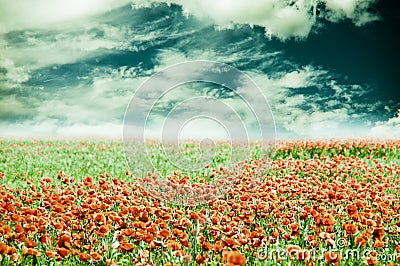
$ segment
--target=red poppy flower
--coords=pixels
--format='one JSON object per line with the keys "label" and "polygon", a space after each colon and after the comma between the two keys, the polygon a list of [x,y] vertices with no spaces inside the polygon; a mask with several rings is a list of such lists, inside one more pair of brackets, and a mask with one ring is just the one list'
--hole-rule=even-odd
{"label": "red poppy flower", "polygon": [[245,265],[247,261],[245,255],[244,255],[238,251],[231,251],[227,253],[227,262],[230,263],[234,265]]}

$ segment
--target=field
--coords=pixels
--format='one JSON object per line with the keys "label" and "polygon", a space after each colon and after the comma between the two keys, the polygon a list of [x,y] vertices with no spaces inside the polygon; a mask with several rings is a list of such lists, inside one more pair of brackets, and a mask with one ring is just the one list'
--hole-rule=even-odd
{"label": "field", "polygon": [[[180,265],[397,265],[400,261],[400,179],[400,141],[376,141],[352,140],[307,142],[303,141],[279,142],[270,167],[266,169],[263,160],[250,160],[245,163],[245,171],[240,173],[223,194],[201,205],[193,206],[178,206],[155,198],[136,181],[127,165],[121,143],[109,141],[28,141],[2,140],[0,144],[0,265]],[[212,176],[227,178],[227,172],[217,164],[204,167],[195,177],[173,172],[170,164],[161,160],[160,165],[177,185],[190,183],[201,174],[204,182],[208,182]],[[139,160],[134,167],[141,167]]]}

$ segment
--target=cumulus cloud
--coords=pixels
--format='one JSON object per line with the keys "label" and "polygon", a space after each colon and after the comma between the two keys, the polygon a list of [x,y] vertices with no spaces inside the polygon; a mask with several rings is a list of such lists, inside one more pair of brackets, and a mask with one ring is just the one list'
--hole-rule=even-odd
{"label": "cumulus cloud", "polygon": [[[13,61],[8,58],[4,58],[0,59],[0,82],[4,82],[4,87],[7,88],[13,88],[18,87],[18,84],[28,81],[30,77],[28,72],[29,72],[28,68],[25,66],[15,66],[15,65],[14,61]],[[1,46],[0,44],[0,48],[1,50]]]}
{"label": "cumulus cloud", "polygon": [[265,27],[266,36],[274,36],[283,39],[294,37],[298,37],[303,38],[308,36],[311,31],[313,26],[317,23],[317,11],[321,6],[325,6],[326,10],[321,10],[321,15],[332,21],[337,21],[344,18],[350,19],[357,25],[362,25],[368,22],[378,19],[377,15],[369,13],[368,8],[377,0],[289,0],[285,1],[279,0],[237,0],[233,1],[225,0],[201,0],[197,1],[187,0],[154,0],[151,2],[164,2],[182,5],[185,11],[205,20],[210,19],[220,26],[225,27],[230,27],[234,23],[243,24],[257,25]]}
{"label": "cumulus cloud", "polygon": [[377,122],[374,127],[370,130],[370,136],[374,137],[389,138],[400,138],[400,109],[399,109],[396,116],[387,120],[387,121],[382,122]]}
{"label": "cumulus cloud", "polygon": [[369,22],[374,21],[379,19],[379,15],[368,12],[368,8],[378,0],[371,0],[367,1],[363,0],[323,0],[323,3],[325,3],[327,10],[326,16],[329,20],[334,21],[338,21],[346,18],[352,20],[357,26],[361,26]]}
{"label": "cumulus cloud", "polygon": [[314,18],[310,13],[311,7],[311,1],[298,1],[291,6],[287,2],[278,0],[256,0],[252,1],[240,0],[233,1],[219,0],[203,0],[197,1],[175,0],[171,1],[157,0],[157,2],[164,2],[182,5],[185,11],[198,17],[205,20],[210,19],[220,26],[229,26],[233,23],[256,25],[264,26],[266,29],[266,34],[277,36],[284,39],[288,37],[295,36],[304,37],[308,35],[314,22]]}

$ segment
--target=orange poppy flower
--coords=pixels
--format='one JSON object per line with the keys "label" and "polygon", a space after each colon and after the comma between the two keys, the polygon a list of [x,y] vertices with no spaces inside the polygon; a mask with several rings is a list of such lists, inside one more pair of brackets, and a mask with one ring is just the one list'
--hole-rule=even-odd
{"label": "orange poppy flower", "polygon": [[297,259],[300,252],[302,250],[300,246],[296,245],[288,245],[287,248],[287,253],[289,257],[289,259],[297,258],[295,259]]}
{"label": "orange poppy flower", "polygon": [[376,239],[374,243],[374,247],[377,248],[382,248],[384,247],[386,243],[385,242],[378,239]]}
{"label": "orange poppy flower", "polygon": [[350,223],[346,223],[342,225],[342,227],[347,233],[348,234],[352,235],[357,233],[358,229],[357,228],[354,224]]}
{"label": "orange poppy flower", "polygon": [[96,252],[91,252],[90,254],[94,261],[98,262],[98,261],[102,260],[102,256],[98,253]]}
{"label": "orange poppy flower", "polygon": [[80,260],[83,261],[87,261],[92,257],[88,254],[83,252],[82,251],[79,255]]}
{"label": "orange poppy flower", "polygon": [[193,227],[193,225],[189,219],[185,218],[181,218],[178,223],[179,226],[191,228]]}
{"label": "orange poppy flower", "polygon": [[290,221],[288,218],[284,218],[282,221],[282,225],[286,225],[285,226],[289,225]]}
{"label": "orange poppy flower", "polygon": [[200,253],[196,256],[196,260],[195,258],[197,264],[199,265],[204,263],[207,259],[207,258],[206,254],[201,255]]}
{"label": "orange poppy flower", "polygon": [[13,255],[17,251],[15,247],[9,246],[8,247],[7,255]]}
{"label": "orange poppy flower", "polygon": [[83,179],[83,183],[87,186],[92,185],[93,182],[93,178],[91,176],[87,176]]}
{"label": "orange poppy flower", "polygon": [[140,221],[145,223],[149,221],[149,218],[147,212],[143,211],[145,212],[141,212],[139,216],[139,219]]}
{"label": "orange poppy flower", "polygon": [[235,239],[226,237],[227,238],[225,238],[222,240],[226,246],[233,246],[238,244],[236,240],[235,242]]}
{"label": "orange poppy flower", "polygon": [[202,249],[206,251],[208,251],[212,250],[212,244],[206,241],[206,243],[205,241],[202,245]]}
{"label": "orange poppy flower", "polygon": [[289,225],[289,229],[292,231],[298,231],[300,228],[300,224],[296,222],[297,223],[293,223]]}
{"label": "orange poppy flower", "polygon": [[324,254],[325,259],[328,263],[332,263],[336,265],[338,265],[339,260],[340,262],[341,257],[339,253],[340,252],[334,251],[326,251]]}
{"label": "orange poppy flower", "polygon": [[180,244],[177,242],[173,240],[168,240],[167,245],[172,251],[174,251],[180,249]]}
{"label": "orange poppy flower", "polygon": [[367,240],[361,237],[360,238],[356,238],[355,241],[356,244],[360,247],[364,247],[366,245],[367,241]]}
{"label": "orange poppy flower", "polygon": [[57,254],[57,253],[53,251],[48,249],[48,250],[45,251],[45,255],[50,258],[55,258]]}
{"label": "orange poppy flower", "polygon": [[71,236],[67,234],[62,234],[59,238],[57,242],[58,247],[63,248],[67,248],[67,249],[71,248],[72,242]]}
{"label": "orange poppy flower", "polygon": [[336,220],[334,218],[330,213],[329,215],[323,218],[322,220],[322,224],[326,226],[330,226],[336,224]]}
{"label": "orange poppy flower", "polygon": [[99,233],[100,231],[101,236],[105,236],[110,232],[109,227],[105,225],[101,225],[99,228]]}
{"label": "orange poppy flower", "polygon": [[357,211],[357,206],[352,204],[348,205],[347,205],[346,209],[350,216],[351,215],[352,215],[356,213]]}
{"label": "orange poppy flower", "polygon": [[37,245],[35,241],[28,239],[26,239],[25,242],[25,246],[28,248],[33,248],[37,246],[35,245]]}
{"label": "orange poppy flower", "polygon": [[191,212],[190,213],[190,218],[194,220],[199,220],[200,218],[199,214],[193,211]]}
{"label": "orange poppy flower", "polygon": [[135,247],[132,243],[124,242],[125,243],[121,243],[119,247],[119,249],[125,252],[127,252],[132,251]]}
{"label": "orange poppy flower", "polygon": [[186,237],[181,239],[180,238],[180,243],[184,246],[189,248],[190,247],[190,243],[188,239],[188,237]]}
{"label": "orange poppy flower", "polygon": [[385,232],[383,227],[378,227],[374,229],[373,233],[374,237],[375,237],[380,240],[382,240],[384,236]]}
{"label": "orange poppy flower", "polygon": [[325,227],[325,231],[328,233],[334,233],[334,227],[331,225]]}
{"label": "orange poppy flower", "polygon": [[105,224],[106,222],[106,216],[102,213],[97,213],[93,215],[94,222],[95,222],[99,224]]}
{"label": "orange poppy flower", "polygon": [[89,231],[90,231],[94,230],[96,226],[94,222],[92,221],[87,225],[86,230]]}
{"label": "orange poppy flower", "polygon": [[[286,233],[282,235],[282,239],[286,240],[286,241],[290,240],[292,236],[291,235],[291,234]],[[296,231],[292,233],[295,233],[294,238],[297,238],[297,231]]]}
{"label": "orange poppy flower", "polygon": [[366,258],[365,263],[368,265],[378,265],[379,263],[379,262],[375,256],[370,256]]}
{"label": "orange poppy flower", "polygon": [[310,259],[311,255],[311,252],[307,250],[301,250],[298,255],[297,259],[301,261],[305,261]]}
{"label": "orange poppy flower", "polygon": [[150,234],[146,234],[144,237],[144,241],[149,244],[153,242],[154,238],[154,236]]}
{"label": "orange poppy flower", "polygon": [[219,240],[215,242],[214,245],[214,252],[217,253],[221,252],[224,247],[224,245],[222,241]]}
{"label": "orange poppy flower", "polygon": [[211,219],[211,222],[215,225],[219,224],[220,221],[219,217],[215,216],[214,215]]}
{"label": "orange poppy flower", "polygon": [[62,230],[64,226],[63,225],[63,224],[59,222],[54,222],[56,223],[53,223],[54,228],[58,230]]}
{"label": "orange poppy flower", "polygon": [[22,249],[22,253],[23,251],[24,256],[30,255],[38,257],[42,256],[41,255],[41,253],[36,249],[32,248],[28,248],[23,246]]}
{"label": "orange poppy flower", "polygon": [[175,236],[179,238],[183,238],[187,237],[187,233],[179,229],[175,228],[174,228],[172,232]]}
{"label": "orange poppy flower", "polygon": [[80,196],[84,195],[85,192],[84,191],[82,188],[78,188],[77,193],[78,196]]}
{"label": "orange poppy flower", "polygon": [[227,254],[227,262],[236,265],[245,265],[247,261],[245,255],[241,253],[238,251],[229,251]]}
{"label": "orange poppy flower", "polygon": [[17,223],[14,227],[14,231],[17,233],[23,233],[24,231],[24,230],[20,223]]}
{"label": "orange poppy flower", "polygon": [[131,236],[135,234],[135,230],[132,228],[127,228],[122,230],[122,234],[126,236]]}
{"label": "orange poppy flower", "polygon": [[69,250],[63,247],[57,249],[58,253],[59,254],[63,257],[67,257],[69,253]]}
{"label": "orange poppy flower", "polygon": [[137,221],[133,223],[133,227],[138,228],[145,228],[146,227],[146,223],[145,223],[141,221]]}
{"label": "orange poppy flower", "polygon": [[8,250],[8,245],[7,245],[2,242],[0,242],[0,254],[7,254]]}
{"label": "orange poppy flower", "polygon": [[170,234],[168,230],[167,229],[164,229],[160,230],[159,234],[164,238],[167,238]]}

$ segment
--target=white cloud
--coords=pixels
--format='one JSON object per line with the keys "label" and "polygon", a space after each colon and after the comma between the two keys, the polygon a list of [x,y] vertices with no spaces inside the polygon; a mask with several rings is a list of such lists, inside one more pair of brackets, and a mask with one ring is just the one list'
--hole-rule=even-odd
{"label": "white cloud", "polygon": [[316,70],[310,66],[305,66],[304,68],[286,73],[275,81],[277,85],[287,88],[301,88],[318,85],[318,81],[320,80],[322,75],[326,75],[328,73],[325,71]]}
{"label": "white cloud", "polygon": [[87,0],[83,1],[79,0],[71,0],[67,1],[59,0],[33,0],[29,1],[19,0],[15,0],[11,1],[0,1],[0,33],[6,33],[11,31],[35,28],[46,28],[46,29],[61,25],[64,23],[69,24],[80,24],[90,17],[100,13],[105,12],[128,3],[131,1],[125,0]]}
{"label": "white cloud", "polygon": [[[274,77],[269,77],[263,73],[253,71],[247,73],[261,89],[272,109],[278,131],[277,138],[284,135],[307,137],[324,137],[357,136],[366,131],[359,126],[354,125],[355,119],[363,119],[366,115],[357,114],[358,110],[366,110],[368,104],[354,106],[342,100],[345,96],[349,102],[353,102],[354,97],[358,97],[364,89],[358,85],[343,85],[334,80],[329,72],[309,66],[304,66],[288,72],[274,73]],[[159,54],[158,61],[160,65],[157,69],[165,67],[166,65],[199,58],[212,60],[217,56],[219,61],[228,62],[235,59],[239,54],[226,56],[208,51],[193,50],[189,53],[184,53],[173,49],[164,50]],[[181,89],[169,94],[164,99],[164,107],[175,100],[179,102],[199,95],[190,90]],[[247,116],[248,107],[239,98],[230,98],[221,100],[238,112]],[[325,90],[324,92],[312,94],[303,94],[299,91],[294,95],[292,89],[314,86]],[[252,106],[258,109],[260,104],[265,104],[265,102],[254,101],[251,95],[246,94],[245,88],[239,88],[238,92],[247,98]],[[202,108],[193,105],[190,114],[201,114]],[[204,132],[199,128],[196,134],[206,134],[209,128],[204,128]],[[216,113],[223,113],[222,109],[212,105]],[[278,53],[271,60],[281,60]],[[163,121],[160,116],[154,123],[160,123]],[[161,94],[163,89],[151,92]],[[186,76],[181,71],[178,76]],[[320,98],[325,94],[329,95],[324,98]],[[253,55],[255,59],[261,55]],[[325,91],[331,89],[331,94]],[[152,93],[152,97],[158,96]]]}
{"label": "white cloud", "polygon": [[66,125],[60,124],[56,119],[49,119],[41,122],[33,121],[27,121],[20,123],[9,124],[4,122],[0,123],[0,136],[4,138],[63,138],[63,139],[71,137],[76,138],[113,138],[122,139],[122,123],[105,123],[93,125],[87,124],[77,123],[70,125]]}
{"label": "white cloud", "polygon": [[[21,83],[29,80],[32,71],[53,65],[59,65],[71,63],[98,55],[101,49],[129,50],[131,47],[130,39],[131,33],[127,27],[118,27],[102,24],[95,24],[90,26],[84,27],[79,30],[60,29],[56,34],[44,37],[40,35],[29,32],[25,32],[22,37],[26,43],[22,44],[9,44],[4,41],[0,43],[0,48],[2,51],[2,57],[0,60],[0,68],[7,70],[4,78],[7,83],[5,87],[12,88],[16,87]],[[103,37],[96,36],[96,30],[104,33]]]}
{"label": "white cloud", "polygon": [[31,110],[27,107],[25,103],[15,95],[7,95],[9,96],[4,96],[0,98],[0,115],[4,117],[9,116],[20,116],[29,115],[31,114]]}
{"label": "white cloud", "polygon": [[391,118],[384,122],[377,122],[375,126],[370,130],[370,136],[374,137],[387,138],[400,138],[400,109],[399,109],[396,117]]}
{"label": "white cloud", "polygon": [[334,11],[338,14],[342,13],[342,15],[344,15],[347,17],[351,17],[353,13],[354,14],[356,7],[358,1],[350,0],[325,0],[326,7],[330,10]]}
{"label": "white cloud", "polygon": [[[67,64],[84,61],[85,59],[101,57],[107,54],[111,55],[123,51],[137,51],[146,50],[149,46],[159,44],[166,41],[171,34],[176,38],[180,36],[190,34],[192,30],[171,32],[151,24],[143,30],[137,30],[129,24],[109,24],[109,20],[118,22],[120,18],[112,12],[108,12],[104,17],[100,13],[110,11],[130,2],[126,0],[111,1],[107,0],[100,0],[90,12],[83,10],[79,20],[75,21],[74,17],[68,12],[60,17],[69,21],[58,23],[54,21],[45,24],[43,21],[55,19],[52,15],[42,18],[43,22],[36,21],[37,14],[31,11],[42,8],[49,2],[50,8],[48,12],[51,13],[51,8],[58,8],[57,3],[60,1],[33,0],[38,6],[30,6],[30,4],[23,4],[19,1],[5,3],[1,2],[0,7],[0,29],[2,26],[5,32],[0,31],[0,69],[5,68],[5,72],[0,71],[0,81],[4,88],[14,88],[19,87],[21,83],[29,80],[33,71],[47,67]],[[71,5],[71,9],[79,7],[80,1],[73,1],[64,4]],[[143,22],[141,18],[132,18],[131,24],[139,24]],[[2,33],[10,32],[19,29],[24,30],[15,34],[7,35]],[[1,17],[1,12],[14,15],[7,17]],[[90,6],[94,1],[81,3],[85,6]],[[19,13],[13,12],[21,6]],[[127,10],[131,9],[131,5],[126,5]],[[21,26],[10,27],[15,23]],[[53,13],[62,12],[57,9]],[[2,10],[1,5],[5,6]],[[28,24],[30,20],[34,21]]]}
{"label": "white cloud", "polygon": [[341,20],[345,18],[351,19],[357,26],[361,26],[369,22],[374,21],[379,19],[378,15],[368,12],[368,8],[377,1],[375,0],[368,0],[370,1],[362,0],[322,0],[325,4],[328,11],[327,18],[333,21],[337,21]]}
{"label": "white cloud", "polygon": [[[25,107],[21,99],[9,97],[1,103],[5,109],[16,109],[24,114],[32,108],[36,115],[34,120],[20,124],[8,124],[3,123],[1,136],[7,136],[58,136],[84,136],[93,134],[93,136],[118,137],[117,129],[122,133],[123,122],[121,117],[133,93],[151,74],[172,64],[200,58],[225,62],[234,62],[237,58],[246,56],[245,52],[224,55],[211,51],[203,51],[196,49],[185,53],[172,49],[160,50],[155,68],[145,72],[145,77],[137,75],[144,75],[140,68],[100,69],[93,71],[94,81],[92,85],[85,85],[66,92],[62,97],[32,103],[39,107]],[[298,67],[287,72],[275,73],[272,78],[263,73],[254,71],[247,73],[261,89],[272,109],[278,131],[276,137],[289,136],[314,137],[331,137],[355,135],[362,131],[357,131],[352,124],[356,110],[352,110],[352,106],[342,101],[342,97],[348,97],[349,102],[360,93],[361,86],[345,86],[333,80],[327,71],[308,66]],[[201,96],[202,92],[196,92],[189,88],[182,87],[166,95],[162,100],[162,105],[165,106],[177,100],[181,102],[186,99]],[[326,98],[325,103],[321,103],[321,94],[293,94],[293,89],[311,86],[320,84],[333,91],[332,95]],[[150,91],[136,96],[140,98],[136,103],[136,110],[148,109],[149,102],[160,96],[166,90],[162,85]],[[247,106],[238,97],[220,100],[248,119],[247,123],[251,124],[253,120]],[[185,131],[183,136],[190,136],[189,129],[194,130],[193,136],[206,136],[211,129],[197,124]],[[243,84],[244,88],[239,87],[237,91],[245,96],[251,105],[257,109],[266,102],[256,101],[247,93]],[[391,119],[387,124],[377,125],[373,132],[381,136],[390,127],[398,130]],[[163,117],[155,114],[154,118],[155,128],[148,128],[152,136],[157,136],[158,125],[163,122]],[[204,108],[200,105],[193,105],[188,114],[194,116],[201,113]],[[269,64],[281,59],[279,54],[265,55]],[[224,114],[222,105],[213,104],[212,109],[215,113]],[[180,78],[193,71],[192,69],[185,69],[174,78]],[[145,115],[140,112],[133,114],[138,120]],[[254,59],[260,59],[261,54],[252,54]],[[356,106],[357,110],[366,106]],[[220,121],[229,121],[228,117]],[[219,95],[210,94],[211,98]],[[78,90],[79,94],[73,91]]]}
{"label": "white cloud", "polygon": [[0,68],[4,69],[5,73],[0,72],[0,81],[2,80],[6,81],[5,87],[13,88],[17,86],[17,84],[24,82],[26,82],[30,77],[28,71],[29,73],[29,71],[26,66],[21,66],[19,67],[15,66],[14,62],[11,60],[7,58],[4,58],[0,59]]}
{"label": "white cloud", "polygon": [[[176,42],[177,49],[158,50],[155,67],[144,72],[138,67],[103,68],[93,71],[94,82],[88,86],[85,82],[67,90],[59,90],[47,100],[33,97],[26,106],[25,98],[15,95],[3,97],[0,101],[0,113],[5,116],[34,115],[35,119],[18,124],[1,123],[1,136],[55,136],[116,136],[122,133],[122,115],[132,94],[150,75],[173,64],[196,59],[212,60],[238,65],[242,62],[262,62],[256,68],[267,69],[277,62],[287,65],[287,71],[275,72],[272,77],[254,70],[248,73],[262,90],[271,107],[280,132],[289,132],[293,135],[307,136],[344,134],[343,125],[349,125],[354,117],[349,104],[363,88],[355,86],[344,86],[331,79],[327,71],[308,66],[297,66],[283,58],[280,52],[265,53],[253,48],[237,49],[237,43],[230,44],[224,39],[217,39],[216,47],[226,46],[226,51],[196,46],[183,52],[180,45],[186,48],[184,42]],[[171,37],[178,38],[190,33],[192,29],[181,30],[157,28],[158,23],[149,23],[150,32],[133,32],[132,25],[106,25],[102,18],[93,16],[126,4],[126,0],[75,1],[64,2],[45,0],[34,0],[27,4],[21,0],[0,3],[0,34],[17,30],[25,30],[18,34],[18,42],[11,39],[10,44],[0,35],[0,77],[2,88],[16,88],[29,79],[32,71],[48,67],[76,62],[104,55],[104,50],[112,52],[118,50],[138,51],[167,40]],[[315,22],[311,11],[313,1],[298,0],[291,6],[280,0],[229,1],[223,0],[203,0],[195,1],[177,0],[167,2],[181,4],[186,11],[206,20],[211,18],[215,23],[222,26],[236,23],[265,26],[267,34],[284,39],[292,37],[307,37]],[[324,0],[327,4],[329,19],[334,20],[349,18],[359,24],[369,16],[364,9],[373,1],[345,0],[341,2],[332,0]],[[292,90],[311,86],[326,87],[334,93],[326,98],[326,106],[316,101],[320,96],[301,94],[301,90]],[[247,106],[238,97],[221,100],[247,119],[248,124],[254,122]],[[160,86],[141,95],[136,107],[146,109],[150,100],[157,98],[166,89]],[[175,99],[180,100],[197,95],[192,90],[175,90],[164,98],[165,106]],[[238,90],[256,110],[264,107],[265,103],[247,91],[243,84]],[[206,135],[211,127],[197,124],[185,131],[184,136]],[[383,133],[388,127],[397,129],[397,125],[390,121],[377,125],[374,131]],[[189,113],[194,115],[202,111],[202,106],[192,106]],[[224,113],[223,105],[212,105],[214,113]],[[172,78],[178,78],[190,73],[193,69],[186,69]],[[242,39],[240,44],[253,43],[253,38]],[[155,117],[155,122],[160,122],[161,117]],[[144,114],[135,113],[138,119]],[[343,96],[349,103],[343,103]]]}
{"label": "white cloud", "polygon": [[[82,85],[61,92],[48,98],[23,97],[13,94],[0,99],[0,114],[8,118],[1,123],[0,137],[7,137],[81,137],[122,137],[123,115],[127,105],[135,89],[143,82],[145,78],[136,78],[132,69],[122,68],[118,70],[112,70],[103,72],[99,71],[93,71],[94,79],[94,83],[87,85]],[[10,118],[22,116],[32,117],[21,122],[13,121]]]}
{"label": "white cloud", "polygon": [[[81,87],[75,88],[69,91],[65,92],[62,98],[54,99],[44,100],[37,109],[37,118],[44,120],[49,117],[56,117],[62,120],[65,120],[66,124],[81,123],[86,123],[90,124],[97,123],[106,123],[114,120],[118,117],[122,117],[126,107],[136,87],[138,87],[145,78],[125,78],[119,71],[114,72],[109,73],[98,74],[94,78],[93,84]],[[119,120],[122,125],[123,122],[121,118]],[[92,75],[96,75],[95,70]]]}
{"label": "white cloud", "polygon": [[349,117],[347,109],[343,108],[339,109],[335,109],[330,111],[324,111],[318,110],[310,112],[302,112],[298,109],[292,109],[291,115],[283,121],[283,125],[286,129],[304,136],[315,137],[313,136],[328,137],[332,137],[340,135],[342,130],[341,125],[347,123]]}
{"label": "white cloud", "polygon": [[266,36],[275,36],[282,39],[297,37],[303,38],[308,36],[316,22],[316,9],[321,3],[325,4],[327,11],[326,15],[329,20],[336,21],[345,18],[349,18],[357,25],[361,25],[379,18],[377,16],[368,12],[368,7],[376,0],[295,0],[291,1],[273,0],[237,0],[233,1],[227,0],[154,0],[151,2],[164,2],[182,5],[185,11],[205,20],[210,19],[223,28],[226,27],[231,27],[232,23],[256,25],[265,27]]}
{"label": "white cloud", "polygon": [[[368,121],[370,114],[368,111],[374,112],[379,103],[363,103],[358,100],[367,89],[357,84],[351,85],[344,85],[335,80],[331,73],[323,69],[318,69],[307,65],[288,72],[275,73],[273,77],[269,77],[262,73],[254,72],[248,73],[263,91],[271,106],[277,127],[277,138],[310,137],[308,138],[321,137],[348,137],[367,136],[370,126],[366,125],[364,121]],[[299,88],[306,88],[310,86],[315,86],[320,90],[310,94],[302,92]],[[347,101],[342,101],[344,97]],[[281,60],[277,58],[274,60]]]}
{"label": "white cloud", "polygon": [[313,18],[309,13],[312,1],[299,0],[292,6],[287,5],[284,1],[276,0],[252,0],[254,1],[240,0],[231,1],[225,0],[202,0],[198,1],[184,0],[175,0],[171,1],[157,0],[159,2],[175,3],[183,6],[186,12],[193,14],[204,20],[211,19],[217,24],[221,26],[228,26],[233,23],[256,25],[264,26],[266,29],[266,34],[277,36],[284,39],[292,36],[305,37],[308,35],[314,22]]}
{"label": "white cloud", "polygon": [[[162,129],[165,113],[172,105],[176,106],[182,104],[181,108],[177,108],[169,117],[176,120],[175,123],[183,122],[184,117],[193,117],[199,114],[207,114],[216,117],[233,128],[243,120],[248,127],[253,127],[256,120],[248,106],[239,97],[224,99],[219,98],[220,93],[215,94],[215,91],[211,90],[205,95],[205,91],[200,89],[207,87],[190,84],[183,85],[172,88],[167,94],[166,90],[170,88],[156,79],[153,79],[151,88],[147,91],[136,91],[134,95],[135,103],[128,111],[127,118],[129,122],[128,126],[137,129],[136,125],[141,122],[146,118],[147,112],[158,98],[159,102],[155,106],[148,125],[151,134],[157,134]],[[215,59],[214,54],[206,51],[203,55],[198,50],[188,54],[172,49],[167,49],[162,51],[157,58],[158,63],[154,70],[148,71],[149,74],[162,69],[175,63],[179,63],[197,58],[208,59]],[[168,76],[170,84],[175,85],[179,83],[177,81],[189,76],[203,78],[203,74],[209,70],[207,69],[185,67],[179,71],[175,71]],[[258,103],[260,98],[252,99],[253,94],[241,87],[236,90],[249,101],[252,107],[260,107]],[[208,127],[197,126],[189,128],[196,129],[193,133],[193,136],[207,136],[212,130]],[[225,57],[219,54],[219,60],[224,61],[232,59],[231,57]],[[209,99],[205,100],[199,99],[204,95],[215,99],[213,100]],[[141,82],[135,82],[135,86],[131,85],[133,89],[138,88]],[[123,70],[111,72],[117,75]],[[247,84],[237,84],[244,87]],[[141,131],[131,131],[141,134]],[[239,122],[232,122],[236,118]],[[187,137],[187,130],[183,135]],[[185,105],[186,100],[189,104]],[[142,81],[147,79],[142,78]],[[110,80],[110,85],[113,84]]]}
{"label": "white cloud", "polygon": [[[130,25],[109,25],[106,21],[102,22],[102,17],[97,15],[113,10],[123,5],[129,4],[128,0],[71,1],[33,0],[28,2],[17,0],[15,1],[0,1],[0,83],[2,89],[11,89],[20,88],[22,83],[27,82],[35,71],[53,66],[54,70],[60,65],[84,61],[86,59],[99,57],[121,51],[129,51],[143,49],[143,47],[136,47],[133,43],[139,43],[157,38],[166,32],[158,32],[149,37],[144,34],[134,34]],[[124,69],[124,74],[132,76],[131,70]],[[22,30],[16,34],[4,34],[17,30]],[[125,6],[130,9],[130,5]]]}

